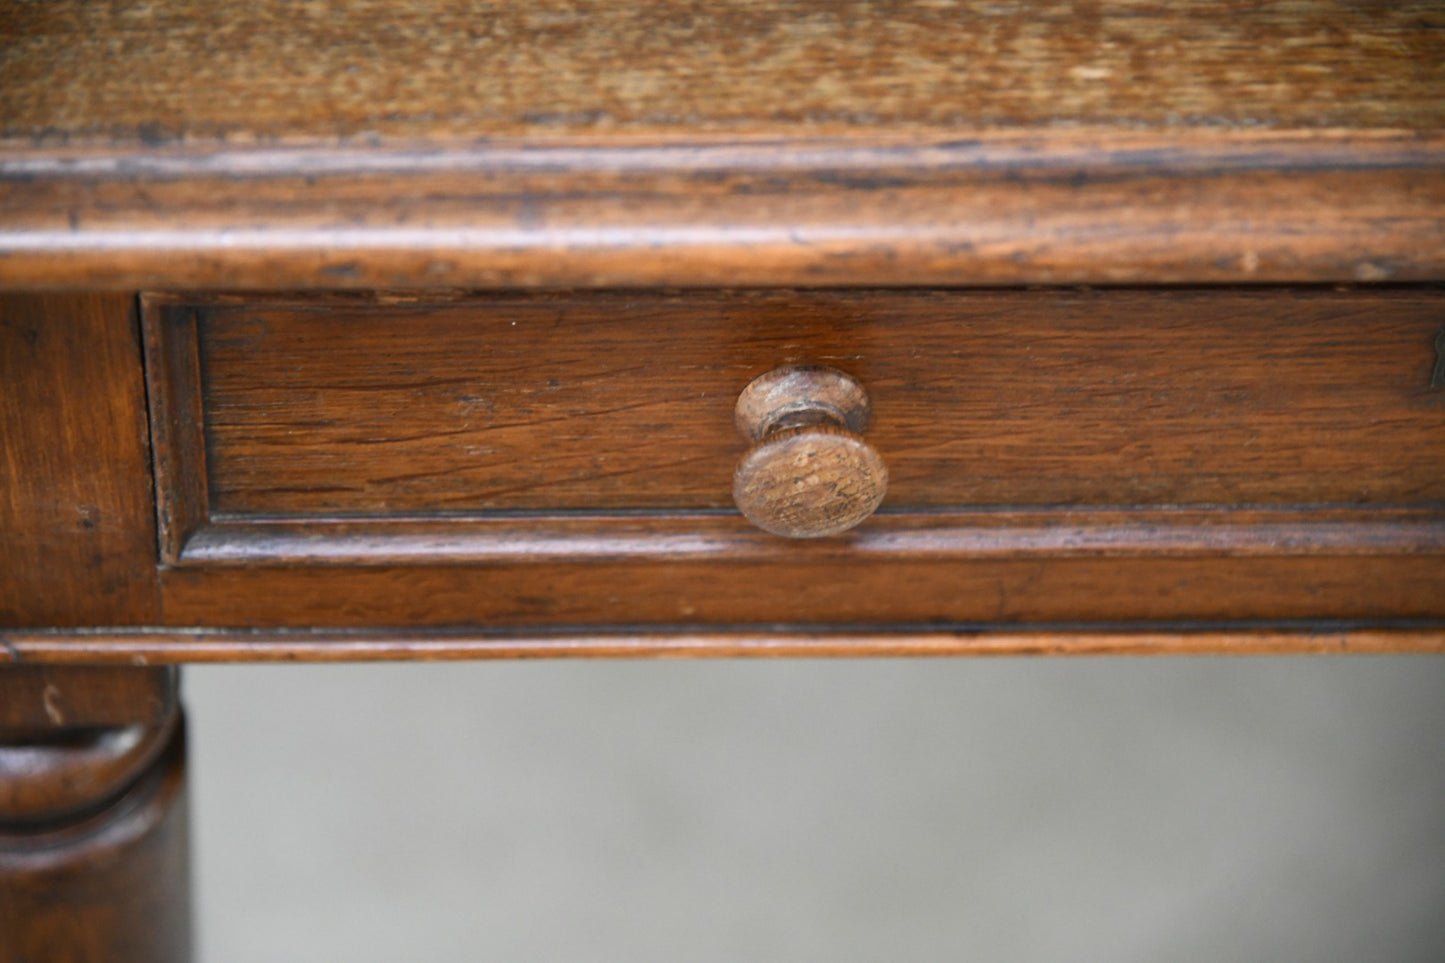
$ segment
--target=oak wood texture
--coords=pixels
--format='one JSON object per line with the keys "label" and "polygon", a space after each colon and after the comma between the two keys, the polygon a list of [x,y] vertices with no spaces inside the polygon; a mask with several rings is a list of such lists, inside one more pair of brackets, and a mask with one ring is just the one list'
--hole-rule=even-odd
{"label": "oak wood texture", "polygon": [[[880,3],[784,0],[729,4],[572,0],[314,5],[0,1],[0,290],[0,367],[0,957],[180,961],[189,953],[183,733],[172,700],[147,729],[82,729],[154,710],[145,693],[175,676],[148,666],[186,661],[606,657],[1445,651],[1445,401],[1433,348],[1445,322],[1437,289],[1061,291],[1061,286],[1445,281],[1445,24],[1438,3]],[[755,532],[729,509],[732,400],[752,376],[788,363],[834,364],[864,377],[878,405],[874,443],[894,467],[894,494],[884,514],[837,538],[797,544]],[[145,384],[132,305],[146,296]],[[591,288],[595,290],[451,295],[452,289]],[[1045,292],[923,289],[1053,285]],[[320,295],[173,293],[291,289]]]}
{"label": "oak wood texture", "polygon": [[781,364],[837,364],[866,383],[876,414],[867,436],[890,466],[889,512],[1063,506],[1438,505],[1445,497],[1445,395],[1430,386],[1434,335],[1445,319],[1445,298],[1433,291],[1113,291],[953,292],[837,291],[507,294],[435,298],[153,299],[146,315],[153,351],[151,395],[159,431],[179,420],[192,426],[188,439],[157,439],[163,505],[205,499],[203,506],[175,510],[220,521],[483,515],[728,510],[733,466],[745,446],[733,427],[735,397],[754,377]]}
{"label": "oak wood texture", "polygon": [[485,517],[347,519],[339,518],[213,520],[185,537],[183,553],[169,561],[176,566],[270,562],[313,565],[494,563],[575,558],[613,561],[638,558],[767,560],[806,552],[808,558],[853,556],[883,562],[889,559],[1111,557],[1146,554],[1164,557],[1430,554],[1445,550],[1445,517],[1437,506],[1352,508],[1305,506],[1270,508],[979,509],[879,515],[845,539],[783,550],[775,541],[731,514],[686,514],[590,516],[507,514]]}
{"label": "oak wood texture", "polygon": [[781,429],[753,447],[742,458],[734,472],[733,501],[747,519],[766,532],[789,538],[817,538],[838,535],[854,528],[874,512],[886,494],[887,468],[877,451],[855,433],[828,423]]}
{"label": "oak wood texture", "polygon": [[[45,821],[0,819],[0,960],[57,963],[184,963],[191,959],[190,870],[184,727],[176,713],[163,723],[135,734],[125,729],[79,736],[81,743],[0,744],[0,793],[12,786],[2,765],[7,757],[23,753],[34,765],[19,773],[25,790],[52,790],[52,808]],[[81,795],[89,805],[74,809]]]}
{"label": "oak wood texture", "polygon": [[61,2],[5,5],[0,34],[0,285],[125,289],[569,285],[1138,283],[1423,280],[1445,277],[1445,74],[1440,7],[1435,3],[1223,2],[884,3],[778,0],[742,4],[566,2],[350,4],[309,12],[278,1],[220,6],[196,0],[136,4]]}
{"label": "oak wood texture", "polygon": [[1263,4],[1209,0],[1178,2],[863,2],[859,0],[766,0],[750,3],[578,0],[476,2],[432,0],[297,9],[281,0],[222,7],[200,0],[173,0],[145,5],[54,0],[43,4],[8,3],[0,34],[0,135],[13,144],[122,145],[270,143],[280,141],[463,140],[510,135],[539,139],[558,134],[794,133],[797,129],[1038,128],[1061,124],[1164,128],[1420,128],[1445,126],[1445,45],[1440,7],[1432,2]]}
{"label": "oak wood texture", "polygon": [[179,627],[485,627],[523,632],[547,629],[669,628],[728,630],[740,626],[787,625],[807,631],[883,625],[1093,625],[1190,624],[1203,631],[1224,623],[1416,620],[1437,625],[1445,618],[1445,566],[1439,553],[1404,553],[1232,557],[1224,551],[1160,557],[1145,550],[1132,555],[1008,558],[857,556],[815,557],[789,540],[772,557],[763,559],[540,559],[521,564],[443,564],[291,566],[254,560],[243,566],[175,567],[162,572],[167,624]]}
{"label": "oak wood texture", "polygon": [[74,626],[154,623],[158,618],[155,566],[155,529],[144,387],[134,297],[114,295],[32,294],[0,296],[0,626]]}
{"label": "oak wood texture", "polygon": [[39,158],[0,155],[0,288],[204,289],[792,285],[942,285],[1419,281],[1445,278],[1445,136],[1435,131],[1221,132],[1050,132],[869,140],[567,146],[486,144],[413,149],[368,148],[147,152],[138,157]]}
{"label": "oak wood texture", "polygon": [[[1111,626],[1182,625],[1220,637],[1225,625],[1302,623],[1301,647],[1312,632],[1405,619],[1426,636],[1445,616],[1445,398],[1429,382],[1445,299],[1433,290],[1116,290],[1101,291],[724,291],[342,296],[149,296],[146,309],[154,425],[188,424],[189,440],[157,438],[158,477],[178,476],[161,500],[202,500],[181,510],[162,578],[167,625],[257,630],[256,650],[299,651],[274,633],[294,628],[328,631],[465,632],[468,626],[539,635],[570,630],[629,631],[674,640],[765,625],[818,634],[875,625],[916,632],[1099,631]],[[868,385],[875,411],[868,437],[889,462],[894,482],[886,510],[841,538],[799,545],[755,532],[729,509],[730,472],[745,442],[733,429],[736,393],[775,364],[845,365]],[[205,634],[169,637],[178,650],[235,643]]]}
{"label": "oak wood texture", "polygon": [[[651,317],[647,345],[660,348],[695,337],[711,359],[720,350],[707,339],[763,335],[767,358],[716,391],[720,506],[562,513],[214,515],[200,504],[196,554],[162,570],[164,613],[128,618],[154,641],[135,647],[120,615],[95,617],[85,632],[3,631],[8,658],[76,662],[156,658],[316,658],[337,632],[379,633],[383,643],[348,650],[395,658],[419,657],[429,646],[384,642],[485,627],[499,635],[481,645],[441,642],[444,652],[659,653],[910,651],[907,634],[919,633],[918,651],[1045,647],[1082,652],[1136,644],[1118,637],[1124,625],[1148,638],[1188,634],[1194,646],[1256,651],[1229,640],[1254,631],[1273,633],[1270,651],[1327,649],[1351,625],[1366,633],[1406,620],[1372,644],[1423,648],[1438,635],[1445,612],[1445,528],[1429,459],[1437,458],[1438,391],[1429,388],[1439,296],[1429,291],[719,292],[353,298],[355,323],[338,326],[329,352],[338,355],[349,336],[366,338],[364,318],[414,309],[404,328],[425,332],[427,317],[473,309],[477,303],[575,304],[596,320],[598,307],[654,299],[749,308]],[[852,365],[870,344],[895,352],[912,321],[898,306],[916,298],[920,317],[938,305],[983,298],[964,327],[1018,353],[1032,385],[1086,377],[1071,405],[1105,392],[1109,357],[1134,358],[1122,336],[1107,350],[1105,334],[1141,330],[1167,346],[1178,365],[1119,370],[1126,398],[1131,382],[1122,375],[1158,383],[1133,401],[1098,412],[1097,425],[1118,428],[1120,411],[1160,420],[1165,441],[1196,404],[1202,427],[1195,434],[1303,497],[1349,459],[1351,502],[1362,482],[1383,486],[1376,502],[1223,508],[999,503],[884,514],[835,544],[782,542],[725,513],[727,477],[742,442],[729,423],[737,386],[776,362],[775,349],[814,329],[832,359]],[[1077,336],[1092,367],[1065,353],[1042,365],[1009,334],[1045,305],[1064,305],[1065,343]],[[152,308],[239,311],[278,302],[246,299],[152,298]],[[465,332],[479,323],[472,314],[440,336],[428,357],[467,355],[495,362],[494,352],[465,352]],[[1286,445],[1289,459],[1244,444],[1262,428],[1274,445]],[[153,359],[151,386],[157,398],[172,368]],[[160,354],[195,366],[190,382],[202,386],[200,355]],[[931,348],[946,371],[955,331]],[[155,545],[146,545],[144,576],[155,578]],[[124,381],[135,376],[138,360],[110,375]],[[634,633],[641,645],[609,642],[609,635]],[[549,647],[545,640],[571,631],[570,644]],[[46,356],[43,366],[64,367],[67,354]],[[883,398],[872,437],[886,430]],[[801,329],[786,320],[821,311]],[[1239,380],[1249,365],[1269,377]],[[1414,508],[1392,505],[1393,498],[1415,498]],[[915,387],[929,384],[922,361]],[[1320,431],[1322,445],[1300,443]]]}
{"label": "oak wood texture", "polygon": [[[1389,630],[1418,648],[1442,623],[1440,391],[1431,386],[1445,256],[1445,38],[1438,4],[865,3],[771,0],[745,4],[411,3],[330,8],[169,0],[138,6],[65,1],[5,7],[0,18],[0,288],[117,291],[80,322],[17,295],[43,331],[111,362],[51,351],[21,409],[41,414],[4,438],[32,478],[7,495],[5,570],[4,659],[179,655],[254,651],[313,658],[329,632],[513,634],[634,633],[679,651],[709,632],[859,632],[858,652],[911,632],[1059,640],[1133,626],[1227,641],[1241,624],[1309,648],[1312,633]],[[889,503],[852,533],[817,544],[779,544],[732,514],[728,480],[744,445],[728,426],[731,401],[752,376],[786,363],[835,364],[865,379],[879,414],[868,436],[891,467]],[[138,290],[149,294],[146,344],[157,493],[147,496],[144,444],[92,470],[83,459],[131,435],[112,429],[52,447],[50,435],[79,430],[63,398],[108,391],[131,427],[144,426],[134,335],[118,318]],[[118,494],[126,543],[100,546],[58,520],[84,483]],[[1066,291],[1073,284],[1166,286],[1153,291]],[[1421,286],[1338,291],[1322,285],[1388,281]],[[127,651],[128,625],[156,643]]]}
{"label": "oak wood texture", "polygon": [[747,519],[764,531],[790,538],[814,538],[839,534],[855,527],[876,510],[887,490],[887,468],[880,456],[860,435],[872,416],[865,389],[854,379],[835,368],[813,365],[788,365],[764,373],[744,387],[735,406],[735,422],[743,436],[754,443],[733,469],[733,501]]}

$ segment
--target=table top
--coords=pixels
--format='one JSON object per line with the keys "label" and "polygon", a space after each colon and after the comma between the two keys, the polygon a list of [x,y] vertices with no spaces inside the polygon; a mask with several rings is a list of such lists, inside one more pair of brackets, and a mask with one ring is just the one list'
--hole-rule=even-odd
{"label": "table top", "polygon": [[1445,275],[1445,33],[1438,4],[1254,3],[849,3],[779,0],[751,3],[418,2],[332,6],[175,0],[139,5],[64,1],[6,5],[0,42],[0,287],[448,287],[555,285],[1193,283],[1429,280]]}
{"label": "table top", "polygon": [[797,137],[801,134],[1004,131],[1069,126],[1129,131],[1382,129],[1432,131],[1445,124],[1445,14],[1437,3],[1248,2],[947,2],[893,3],[781,0],[742,3],[434,0],[302,5],[275,0],[235,5],[176,0],[139,5],[58,0],[43,4],[8,4],[0,70],[0,129],[6,150],[80,145],[130,146],[473,141],[492,137],[692,138],[701,133]]}

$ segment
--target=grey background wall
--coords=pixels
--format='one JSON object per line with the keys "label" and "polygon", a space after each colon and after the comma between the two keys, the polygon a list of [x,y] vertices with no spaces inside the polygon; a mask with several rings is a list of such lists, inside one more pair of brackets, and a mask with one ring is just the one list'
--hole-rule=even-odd
{"label": "grey background wall", "polygon": [[460,664],[392,666],[190,668],[184,682],[191,720],[202,961],[658,961],[1103,960],[1437,961],[1445,959],[1445,658],[1338,658]]}

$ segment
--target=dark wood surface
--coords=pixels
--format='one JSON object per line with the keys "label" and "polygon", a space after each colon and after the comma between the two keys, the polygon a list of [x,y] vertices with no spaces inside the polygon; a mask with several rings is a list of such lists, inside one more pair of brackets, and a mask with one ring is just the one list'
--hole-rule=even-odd
{"label": "dark wood surface", "polygon": [[[82,823],[117,800],[163,755],[180,723],[178,709],[172,697],[167,714],[154,721],[123,726],[80,726],[46,729],[0,729],[0,839],[7,833],[33,838],[56,825]],[[17,668],[7,666],[2,669],[6,676]],[[62,670],[77,668],[63,665]]]}
{"label": "dark wood surface", "polygon": [[191,929],[184,723],[177,697],[177,672],[162,668],[0,665],[0,961],[73,963],[183,963],[190,958]]}
{"label": "dark wood surface", "polygon": [[[687,651],[698,633],[741,640],[857,632],[845,651],[883,650],[910,631],[964,652],[980,634],[1026,646],[1126,631],[1207,633],[1224,649],[1235,631],[1274,631],[1309,649],[1317,633],[1380,632],[1403,648],[1429,645],[1442,616],[1441,392],[1431,385],[1445,266],[1445,39],[1438,4],[837,4],[802,0],[748,5],[406,4],[331,10],[168,1],[141,7],[63,2],[6,7],[0,39],[0,289],[114,290],[114,297],[12,295],[7,310],[6,472],[5,658],[14,660],[236,654],[313,657],[328,632],[375,632],[402,640],[437,632],[597,635],[592,652]],[[787,362],[830,362],[863,378],[876,407],[868,438],[889,464],[891,493],[878,515],[844,538],[791,547],[751,530],[730,509],[733,399],[752,375]],[[149,461],[132,298],[154,290],[148,350],[154,460]],[[671,642],[609,646],[606,631]],[[104,509],[94,530],[76,511]]]}
{"label": "dark wood surface", "polygon": [[175,709],[155,725],[115,730],[85,730],[16,742],[11,732],[0,733],[0,959],[22,963],[186,963],[191,957],[190,865],[184,727]]}
{"label": "dark wood surface", "polygon": [[[1431,291],[678,292],[531,295],[150,299],[151,400],[163,515],[175,529],[158,624],[176,628],[157,656],[239,651],[237,629],[261,630],[247,651],[313,655],[331,630],[391,632],[399,638],[484,627],[536,635],[587,630],[596,642],[565,650],[631,653],[650,646],[611,645],[607,633],[636,632],[687,649],[687,638],[788,625],[795,634],[941,632],[968,652],[978,634],[1191,630],[1223,639],[1232,625],[1292,630],[1301,649],[1317,634],[1393,624],[1408,647],[1445,617],[1440,392],[1429,385],[1442,303]],[[727,507],[732,467],[746,442],[735,433],[736,392],[757,373],[786,362],[833,362],[857,373],[874,398],[871,438],[896,481],[883,512],[850,535],[802,546],[753,531]],[[34,657],[58,657],[43,632],[10,644]],[[319,630],[308,649],[275,630]],[[838,651],[885,650],[874,633]]]}
{"label": "dark wood surface", "polygon": [[[211,514],[237,520],[255,516],[408,516],[505,510],[597,512],[731,509],[733,467],[747,445],[732,423],[737,396],[755,376],[783,364],[828,364],[859,378],[874,403],[868,441],[882,453],[891,479],[884,512],[968,507],[1439,504],[1445,497],[1445,393],[1431,387],[1435,333],[1445,326],[1445,299],[1433,291],[1193,291],[592,293],[488,296],[389,303],[371,298],[195,301],[199,318],[199,385],[173,386],[171,369],[152,368],[152,398],[202,405]],[[170,321],[179,342],[190,336],[187,317]]]}
{"label": "dark wood surface", "polygon": [[195,0],[135,4],[61,2],[5,5],[0,30],[0,287],[144,289],[876,284],[889,285],[1418,281],[1445,276],[1445,33],[1438,3],[1224,2],[879,3],[783,0],[756,3],[422,2],[340,6],[309,14],[278,1],[220,6]]}
{"label": "dark wood surface", "polygon": [[80,159],[0,153],[0,288],[212,289],[601,286],[1102,284],[1427,281],[1445,276],[1445,137],[1438,131],[1203,132],[1054,130],[974,137],[967,130],[936,137],[626,145],[471,144],[421,148],[148,149],[139,154]]}
{"label": "dark wood surface", "polygon": [[[7,394],[7,466],[27,465],[26,481],[8,488],[6,602],[17,608],[3,633],[7,660],[79,662],[227,658],[318,658],[661,653],[740,654],[1032,651],[1229,651],[1430,649],[1445,617],[1445,535],[1437,486],[1439,389],[1430,387],[1439,300],[1430,290],[1366,291],[825,292],[495,295],[479,299],[408,295],[350,299],[354,307],[330,316],[330,351],[302,350],[313,362],[345,366],[347,339],[367,336],[369,317],[406,315],[412,335],[444,319],[428,363],[497,356],[463,350],[476,304],[580,305],[591,324],[599,305],[663,304],[644,343],[664,355],[696,336],[714,364],[734,337],[796,350],[813,337],[843,363],[880,349],[904,367],[875,385],[875,437],[884,453],[902,436],[890,406],[914,407],[919,439],[956,417],[936,418],[975,370],[988,393],[1013,391],[995,362],[931,382],[928,365],[905,358],[896,333],[943,323],[929,350],[949,365],[959,329],[1015,359],[1014,375],[1053,395],[1056,412],[1084,410],[1105,437],[1144,423],[1164,453],[1203,444],[1255,485],[1256,503],[1015,504],[1001,481],[997,506],[962,498],[889,508],[848,536],[800,546],[755,531],[727,508],[633,502],[611,518],[574,501],[572,514],[426,515],[421,500],[400,516],[387,506],[351,520],[327,508],[295,517],[212,513],[208,495],[194,503],[184,551],[159,566],[146,459],[139,349],[129,299],[74,296],[9,297],[6,330],[25,355],[6,352],[20,390]],[[735,393],[753,371],[745,364],[717,392],[718,479],[700,486],[690,472],[675,476],[684,493],[714,491],[724,507],[731,464],[744,443],[730,422]],[[923,447],[908,491],[958,491],[952,454]],[[152,357],[154,400],[175,396],[162,375],[205,386],[197,356],[162,352]],[[92,498],[115,511],[115,526],[92,528],[69,513]],[[1152,332],[1170,353],[1151,361],[1115,333]],[[928,320],[938,304],[955,310],[960,298],[979,300],[966,325]],[[696,412],[663,409],[647,431],[675,423],[712,431]],[[206,309],[244,321],[245,301],[212,298]],[[1179,456],[1177,485],[1201,485],[1199,465]],[[1019,391],[1012,411],[995,403],[988,411],[1028,418],[1030,394]],[[1048,459],[1019,446],[1018,480]],[[1058,436],[1058,453],[1079,452],[1095,435]],[[1118,453],[1099,449],[1070,468],[1108,465]],[[1246,444],[1261,429],[1288,458]],[[235,370],[246,369],[244,340],[225,346]],[[1058,332],[1083,341],[1079,357],[1059,352]],[[909,402],[909,391],[932,385],[938,404]],[[1035,334],[1034,353],[1009,334],[1009,325]],[[689,327],[681,303],[710,305]],[[281,414],[305,392],[273,394]],[[757,368],[795,359],[759,351]],[[668,366],[646,365],[646,377],[676,378]],[[1339,501],[1272,505],[1275,496]],[[178,493],[163,476],[162,508]],[[1103,410],[1115,390],[1129,402]],[[152,300],[182,308],[192,297]],[[616,369],[603,365],[590,391]]]}
{"label": "dark wood surface", "polygon": [[151,623],[159,619],[155,567],[155,527],[144,389],[134,297],[111,295],[0,295],[0,533],[0,626],[76,626]]}
{"label": "dark wood surface", "polygon": [[[421,2],[337,5],[0,1],[0,291],[0,396],[0,958],[183,962],[190,944],[183,730],[165,663],[200,661],[686,656],[1445,651],[1445,391],[1439,383],[1445,250],[1445,14],[1438,3],[927,3]],[[734,399],[751,377],[785,363],[830,363],[861,377],[876,406],[868,438],[888,463],[893,487],[882,512],[848,535],[799,544],[757,532],[730,509]],[[1171,285],[1283,284],[1296,290],[1182,290]],[[146,290],[149,309],[143,361],[135,299]]]}
{"label": "dark wood surface", "polygon": [[92,666],[0,665],[0,730],[49,730],[158,724],[173,713],[177,688],[175,670],[162,668],[123,668]]}
{"label": "dark wood surface", "polygon": [[482,626],[523,630],[649,626],[724,629],[740,625],[800,626],[804,632],[874,625],[973,625],[1189,623],[1204,631],[1225,621],[1445,620],[1445,563],[1439,553],[1417,554],[1231,557],[1227,552],[1191,557],[1159,557],[1147,550],[1129,557],[942,558],[915,560],[858,556],[815,558],[801,545],[766,560],[539,560],[532,564],[290,566],[255,562],[243,566],[173,568],[162,573],[167,624],[226,627]]}

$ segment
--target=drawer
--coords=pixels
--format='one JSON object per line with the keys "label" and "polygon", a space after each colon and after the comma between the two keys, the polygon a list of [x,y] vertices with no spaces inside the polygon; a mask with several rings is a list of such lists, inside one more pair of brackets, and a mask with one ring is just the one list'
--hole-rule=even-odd
{"label": "drawer", "polygon": [[873,400],[868,439],[884,454],[892,477],[886,510],[1035,505],[1395,504],[1445,500],[1445,402],[1431,386],[1434,335],[1445,325],[1445,299],[1423,295],[1256,293],[798,293],[506,296],[388,304],[355,297],[204,303],[164,312],[176,336],[195,340],[210,512],[234,517],[560,511],[727,510],[734,464],[745,446],[734,425],[733,406],[751,378],[782,364],[817,363],[842,368],[860,379]]}
{"label": "drawer", "polygon": [[[1445,506],[1445,391],[1434,385],[1445,298],[1433,290],[747,291],[474,294],[426,297],[152,295],[145,304],[163,556],[193,601],[209,579],[240,585],[269,569],[287,569],[289,594],[307,588],[296,619],[314,618],[318,595],[352,601],[369,619],[467,621],[498,616],[464,589],[448,603],[387,603],[390,579],[409,584],[424,569],[510,596],[506,616],[585,620],[601,616],[523,589],[505,565],[683,566],[649,573],[654,592],[681,572],[704,572],[716,592],[747,594],[751,578],[780,585],[833,567],[877,578],[878,566],[953,565],[916,574],[912,602],[844,603],[842,618],[1168,617],[1271,614],[1264,598],[1243,607],[1203,598],[1274,563],[1314,566],[1293,588],[1316,600],[1278,606],[1281,618],[1329,609],[1317,601],[1330,579],[1359,580],[1358,559],[1373,558],[1377,578],[1395,565],[1392,595],[1415,594],[1398,612],[1440,610],[1442,506]],[[847,372],[865,387],[873,409],[865,438],[888,466],[887,495],[877,513],[849,533],[805,544],[756,531],[732,507],[733,471],[748,444],[733,422],[738,393],[756,376],[783,365],[824,365]],[[1073,562],[1106,566],[1068,576],[1067,597],[1109,580],[1110,606],[998,607],[989,566]],[[1159,593],[1191,604],[1131,607],[1108,566],[1149,562],[1214,564],[1213,575],[1182,570]],[[805,603],[734,605],[748,622],[809,615]],[[592,575],[556,590],[590,598],[607,579]],[[657,617],[698,614],[690,602]]]}

